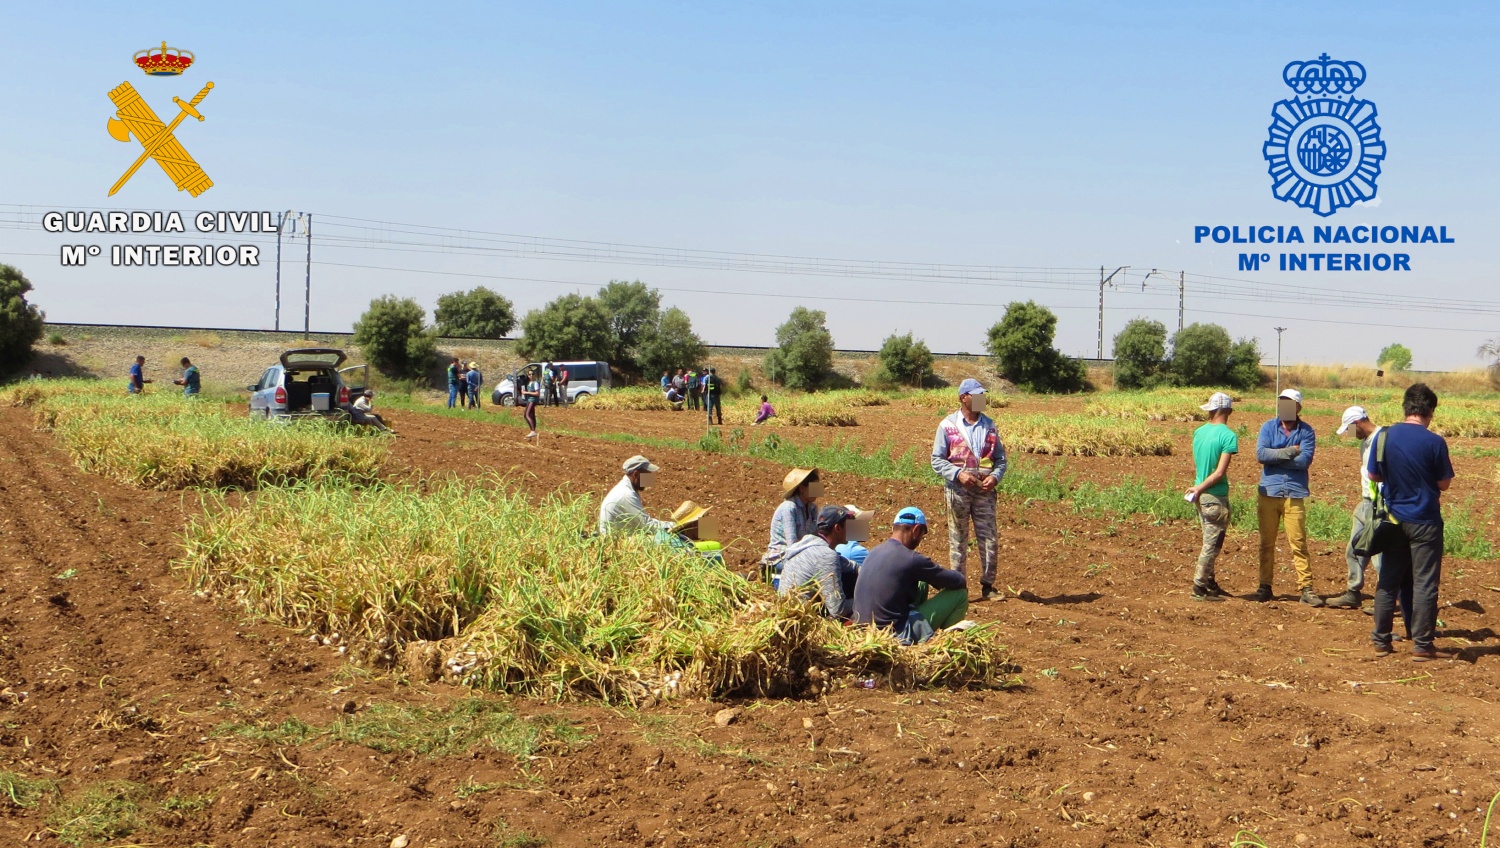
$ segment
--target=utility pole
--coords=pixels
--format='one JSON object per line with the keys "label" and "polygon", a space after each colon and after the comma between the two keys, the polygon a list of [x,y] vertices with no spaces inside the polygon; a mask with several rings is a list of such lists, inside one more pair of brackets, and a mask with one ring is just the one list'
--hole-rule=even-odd
{"label": "utility pole", "polygon": [[279,332],[280,328],[281,260],[281,242],[285,213],[278,213],[277,226],[277,246],[275,280],[275,296],[274,329]]}
{"label": "utility pole", "polygon": [[310,264],[312,229],[312,216],[309,212],[306,218],[305,230],[306,234],[306,269],[304,327],[304,337],[310,333]]}
{"label": "utility pole", "polygon": [[1104,327],[1104,287],[1117,275],[1131,266],[1120,266],[1106,277],[1104,266],[1100,267],[1100,279],[1098,309],[1098,348],[1097,359],[1103,360]]}
{"label": "utility pole", "polygon": [[1184,317],[1185,285],[1185,271],[1179,271],[1179,321],[1178,328],[1179,332],[1183,329]]}
{"label": "utility pole", "polygon": [[1281,390],[1281,363],[1282,341],[1282,334],[1287,328],[1278,326],[1274,328],[1278,334],[1277,360],[1276,381],[1276,391],[1279,398]]}

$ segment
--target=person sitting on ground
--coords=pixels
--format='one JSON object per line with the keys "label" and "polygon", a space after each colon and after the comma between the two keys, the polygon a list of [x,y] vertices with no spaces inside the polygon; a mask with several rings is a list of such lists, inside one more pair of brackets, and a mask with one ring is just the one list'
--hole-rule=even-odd
{"label": "person sitting on ground", "polygon": [[351,420],[355,425],[372,426],[383,432],[394,433],[384,422],[382,417],[372,411],[372,404],[375,392],[367,389],[357,398],[352,407],[351,414]]}
{"label": "person sitting on ground", "polygon": [[820,598],[828,616],[840,620],[849,620],[853,610],[853,601],[844,591],[845,574],[855,571],[854,565],[835,552],[835,547],[848,541],[850,519],[868,519],[869,513],[852,506],[826,506],[818,514],[815,534],[808,534],[787,550],[782,562],[782,572],[778,590],[781,595],[797,592],[806,599]]}
{"label": "person sitting on ground", "polygon": [[666,400],[671,406],[673,411],[683,411],[685,399],[679,391],[676,386],[669,386],[665,391],[664,396]]}
{"label": "person sitting on ground", "polygon": [[768,420],[776,415],[775,410],[769,402],[766,395],[760,395],[761,405],[757,415],[752,426],[758,425]]}
{"label": "person sitting on ground", "polygon": [[[967,583],[963,572],[943,568],[915,550],[929,531],[925,514],[915,506],[899,510],[893,522],[891,538],[871,550],[859,572],[854,598],[854,622],[891,630],[904,645],[918,644],[931,638],[936,631],[955,625],[963,619],[968,607]],[[929,586],[941,590],[934,596],[928,597]]]}
{"label": "person sitting on ground", "polygon": [[773,513],[770,526],[770,539],[767,549],[760,562],[763,577],[769,582],[781,571],[780,564],[786,550],[813,531],[818,513],[817,500],[824,492],[824,484],[820,479],[818,469],[792,468],[785,477],[782,484],[784,500]]}
{"label": "person sitting on ground", "polygon": [[628,458],[622,465],[625,475],[605,497],[600,507],[598,531],[602,536],[617,532],[641,532],[654,533],[672,528],[672,522],[654,519],[646,514],[640,492],[653,484],[660,469],[643,456],[638,455]]}

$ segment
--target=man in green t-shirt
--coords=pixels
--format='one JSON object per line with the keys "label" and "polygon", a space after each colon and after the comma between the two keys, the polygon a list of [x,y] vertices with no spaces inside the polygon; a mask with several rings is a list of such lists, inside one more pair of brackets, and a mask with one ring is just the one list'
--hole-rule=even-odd
{"label": "man in green t-shirt", "polygon": [[1195,485],[1185,493],[1185,500],[1196,503],[1202,527],[1202,547],[1192,584],[1192,597],[1196,600],[1217,601],[1228,595],[1215,580],[1215,562],[1222,549],[1231,514],[1227,473],[1231,459],[1237,452],[1237,436],[1227,425],[1232,409],[1232,399],[1226,393],[1218,392],[1199,408],[1210,413],[1210,420],[1195,431],[1193,438],[1193,454],[1196,470]]}

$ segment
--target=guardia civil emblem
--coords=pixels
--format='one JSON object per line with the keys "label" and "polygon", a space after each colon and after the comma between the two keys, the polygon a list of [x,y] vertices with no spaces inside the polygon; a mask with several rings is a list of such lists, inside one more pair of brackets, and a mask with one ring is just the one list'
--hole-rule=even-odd
{"label": "guardia civil emblem", "polygon": [[1277,198],[1309,209],[1324,218],[1356,202],[1375,198],[1381,163],[1386,154],[1374,103],[1352,96],[1366,80],[1366,70],[1359,62],[1331,60],[1327,53],[1312,61],[1294,61],[1284,67],[1283,78],[1296,94],[1275,104],[1267,143],[1262,147]]}

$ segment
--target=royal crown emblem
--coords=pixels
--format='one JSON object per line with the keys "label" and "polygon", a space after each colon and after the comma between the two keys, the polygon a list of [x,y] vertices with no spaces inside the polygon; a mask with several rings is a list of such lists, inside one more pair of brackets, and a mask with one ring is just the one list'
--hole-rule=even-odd
{"label": "royal crown emblem", "polygon": [[171,76],[180,75],[194,63],[194,54],[186,50],[170,47],[164,40],[159,48],[154,47],[137,52],[134,56],[135,64],[147,74],[155,76]]}
{"label": "royal crown emblem", "polygon": [[1284,67],[1283,78],[1296,94],[1275,104],[1263,155],[1273,179],[1273,194],[1279,199],[1294,203],[1325,217],[1357,202],[1375,199],[1381,163],[1386,154],[1374,102],[1355,98],[1353,94],[1366,80],[1365,66],[1353,61],[1334,61],[1325,53],[1314,61],[1294,61]]}

